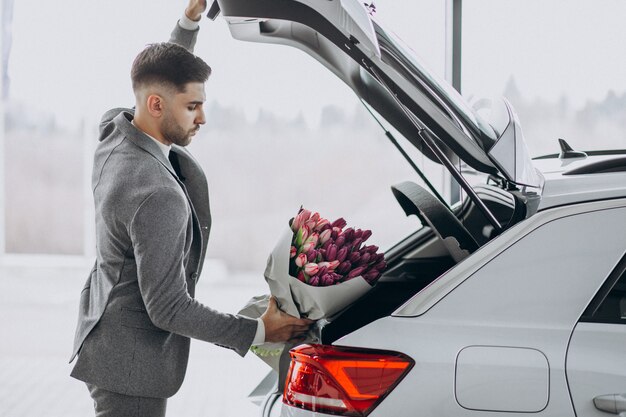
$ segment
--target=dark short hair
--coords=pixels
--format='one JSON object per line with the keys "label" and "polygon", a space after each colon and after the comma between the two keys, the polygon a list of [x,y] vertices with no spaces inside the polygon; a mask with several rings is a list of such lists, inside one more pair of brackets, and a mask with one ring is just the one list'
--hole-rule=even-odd
{"label": "dark short hair", "polygon": [[148,45],[134,60],[131,71],[131,76],[133,91],[148,84],[161,84],[175,88],[180,92],[184,91],[186,84],[190,82],[206,82],[211,73],[211,68],[203,60],[179,45],[172,43],[158,43]]}

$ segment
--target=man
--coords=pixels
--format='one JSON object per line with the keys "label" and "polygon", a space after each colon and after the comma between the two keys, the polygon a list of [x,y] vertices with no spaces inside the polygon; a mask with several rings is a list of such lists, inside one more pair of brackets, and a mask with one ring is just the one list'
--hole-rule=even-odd
{"label": "man", "polygon": [[206,0],[191,0],[172,34],[171,43],[149,45],[134,61],[131,74],[136,101],[135,109],[114,109],[104,115],[100,128],[100,141],[95,154],[92,181],[96,212],[97,261],[81,294],[78,322],[72,359],[79,355],[71,376],[86,382],[94,402],[97,416],[165,416],[166,399],[176,393],[183,381],[188,359],[190,337],[231,348],[243,357],[252,344],[297,339],[306,333],[312,322],[289,316],[279,310],[274,300],[258,320],[217,312],[193,299],[196,282],[201,273],[211,222],[206,179],[199,165],[184,148],[205,121],[203,107],[205,100],[204,84],[210,75],[209,65],[191,53],[198,33],[198,22],[206,7]]}

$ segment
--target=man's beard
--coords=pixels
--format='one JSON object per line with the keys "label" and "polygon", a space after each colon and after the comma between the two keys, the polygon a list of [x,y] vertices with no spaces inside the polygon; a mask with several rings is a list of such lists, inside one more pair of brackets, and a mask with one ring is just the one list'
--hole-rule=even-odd
{"label": "man's beard", "polygon": [[168,141],[179,146],[186,147],[191,141],[191,137],[194,132],[198,130],[199,126],[190,131],[186,131],[179,125],[177,123],[168,113],[164,118],[161,127],[164,138]]}

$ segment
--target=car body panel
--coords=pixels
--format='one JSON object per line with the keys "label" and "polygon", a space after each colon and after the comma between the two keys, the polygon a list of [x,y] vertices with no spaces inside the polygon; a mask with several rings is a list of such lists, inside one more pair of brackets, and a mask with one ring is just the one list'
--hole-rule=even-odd
{"label": "car body panel", "polygon": [[[414,359],[417,364],[408,375],[370,415],[375,416],[414,416],[417,409],[423,415],[442,415],[475,416],[477,411],[464,408],[458,403],[454,394],[456,365],[456,358],[461,351],[469,346],[495,346],[534,349],[544,354],[549,364],[549,399],[545,408],[535,415],[552,417],[574,416],[565,370],[566,353],[572,332],[583,311],[624,253],[626,245],[626,200],[592,203],[555,209],[534,216],[543,220],[513,244],[496,253],[480,268],[473,272],[449,293],[440,293],[441,300],[419,317],[385,317],[337,340],[336,345],[400,351]],[[512,391],[507,395],[517,395]]]}
{"label": "car body panel", "polygon": [[611,414],[600,410],[594,406],[594,398],[613,394],[626,395],[626,324],[579,323],[573,333],[567,357],[567,373],[574,407],[579,416],[592,417],[605,417]]}

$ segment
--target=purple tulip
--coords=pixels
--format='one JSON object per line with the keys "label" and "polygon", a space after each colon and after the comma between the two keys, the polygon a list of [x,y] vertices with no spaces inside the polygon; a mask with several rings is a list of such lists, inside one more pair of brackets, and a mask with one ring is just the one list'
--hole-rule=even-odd
{"label": "purple tulip", "polygon": [[331,239],[328,240],[322,245],[322,249],[325,251],[327,251],[329,246],[335,242]]}
{"label": "purple tulip", "polygon": [[360,266],[367,265],[371,259],[371,255],[370,253],[366,253],[360,258],[359,263]]}
{"label": "purple tulip", "polygon": [[336,270],[339,274],[345,274],[349,272],[352,266],[351,262],[347,261],[345,261],[340,263]]}
{"label": "purple tulip", "polygon": [[366,267],[362,266],[361,266],[354,269],[348,274],[348,278],[353,278],[358,276],[362,274],[366,269]]}
{"label": "purple tulip", "polygon": [[359,252],[353,252],[349,254],[348,259],[351,263],[355,264],[359,261],[361,256]]}
{"label": "purple tulip", "polygon": [[297,276],[297,279],[302,282],[305,283],[306,283],[306,279],[305,275],[303,271],[300,271]]}
{"label": "purple tulip", "polygon": [[355,239],[352,245],[353,251],[357,251],[360,250],[360,247],[362,243],[362,239],[360,238],[356,239]]}
{"label": "purple tulip", "polygon": [[314,262],[317,256],[317,251],[313,249],[310,249],[306,254],[308,263],[309,262]]}
{"label": "purple tulip", "polygon": [[339,227],[337,228],[341,229],[346,226],[347,222],[342,218],[340,218],[336,220],[330,224],[334,227]]}
{"label": "purple tulip", "polygon": [[333,244],[331,244],[326,251],[326,260],[330,262],[334,261],[336,259],[337,255],[337,245]]}
{"label": "purple tulip", "polygon": [[363,232],[363,230],[359,229],[357,229],[354,233],[354,239],[357,239],[362,238]]}
{"label": "purple tulip", "polygon": [[360,237],[364,240],[362,241],[366,241],[372,234],[371,230],[365,230],[364,232],[363,230],[363,235]]}
{"label": "purple tulip", "polygon": [[340,229],[336,228],[332,228],[331,231],[331,239],[337,239],[338,236],[340,232]]}
{"label": "purple tulip", "polygon": [[329,273],[322,275],[322,277],[320,281],[320,286],[329,286],[334,284],[335,282],[333,278]]}
{"label": "purple tulip", "polygon": [[372,262],[377,263],[384,259],[384,254],[382,253],[376,253],[374,257],[372,261]]}
{"label": "purple tulip", "polygon": [[383,261],[385,260],[381,261],[371,267],[372,270],[376,270],[380,272],[384,271],[387,265],[385,261]]}
{"label": "purple tulip", "polygon": [[373,270],[364,274],[363,277],[367,282],[372,283],[380,277],[381,273],[375,270]]}
{"label": "purple tulip", "polygon": [[372,254],[373,255],[375,255],[379,248],[378,246],[374,245],[364,246],[365,251]]}
{"label": "purple tulip", "polygon": [[314,277],[310,277],[308,281],[308,284],[312,286],[319,286],[320,281],[318,276],[312,276]]}
{"label": "purple tulip", "polygon": [[328,266],[320,266],[318,263],[319,269],[317,275],[322,276],[327,273],[328,269]]}
{"label": "purple tulip", "polygon": [[344,237],[346,241],[350,241],[354,239],[355,235],[355,232],[353,228],[347,228],[339,235]]}
{"label": "purple tulip", "polygon": [[340,282],[343,278],[343,275],[333,272],[329,273],[335,282],[336,283]]}
{"label": "purple tulip", "polygon": [[336,238],[335,243],[338,248],[340,248],[344,246],[346,242],[346,240],[344,236],[340,236]]}
{"label": "purple tulip", "polygon": [[348,248],[344,246],[340,249],[339,250],[337,253],[336,259],[341,262],[343,262],[346,258],[348,254]]}

